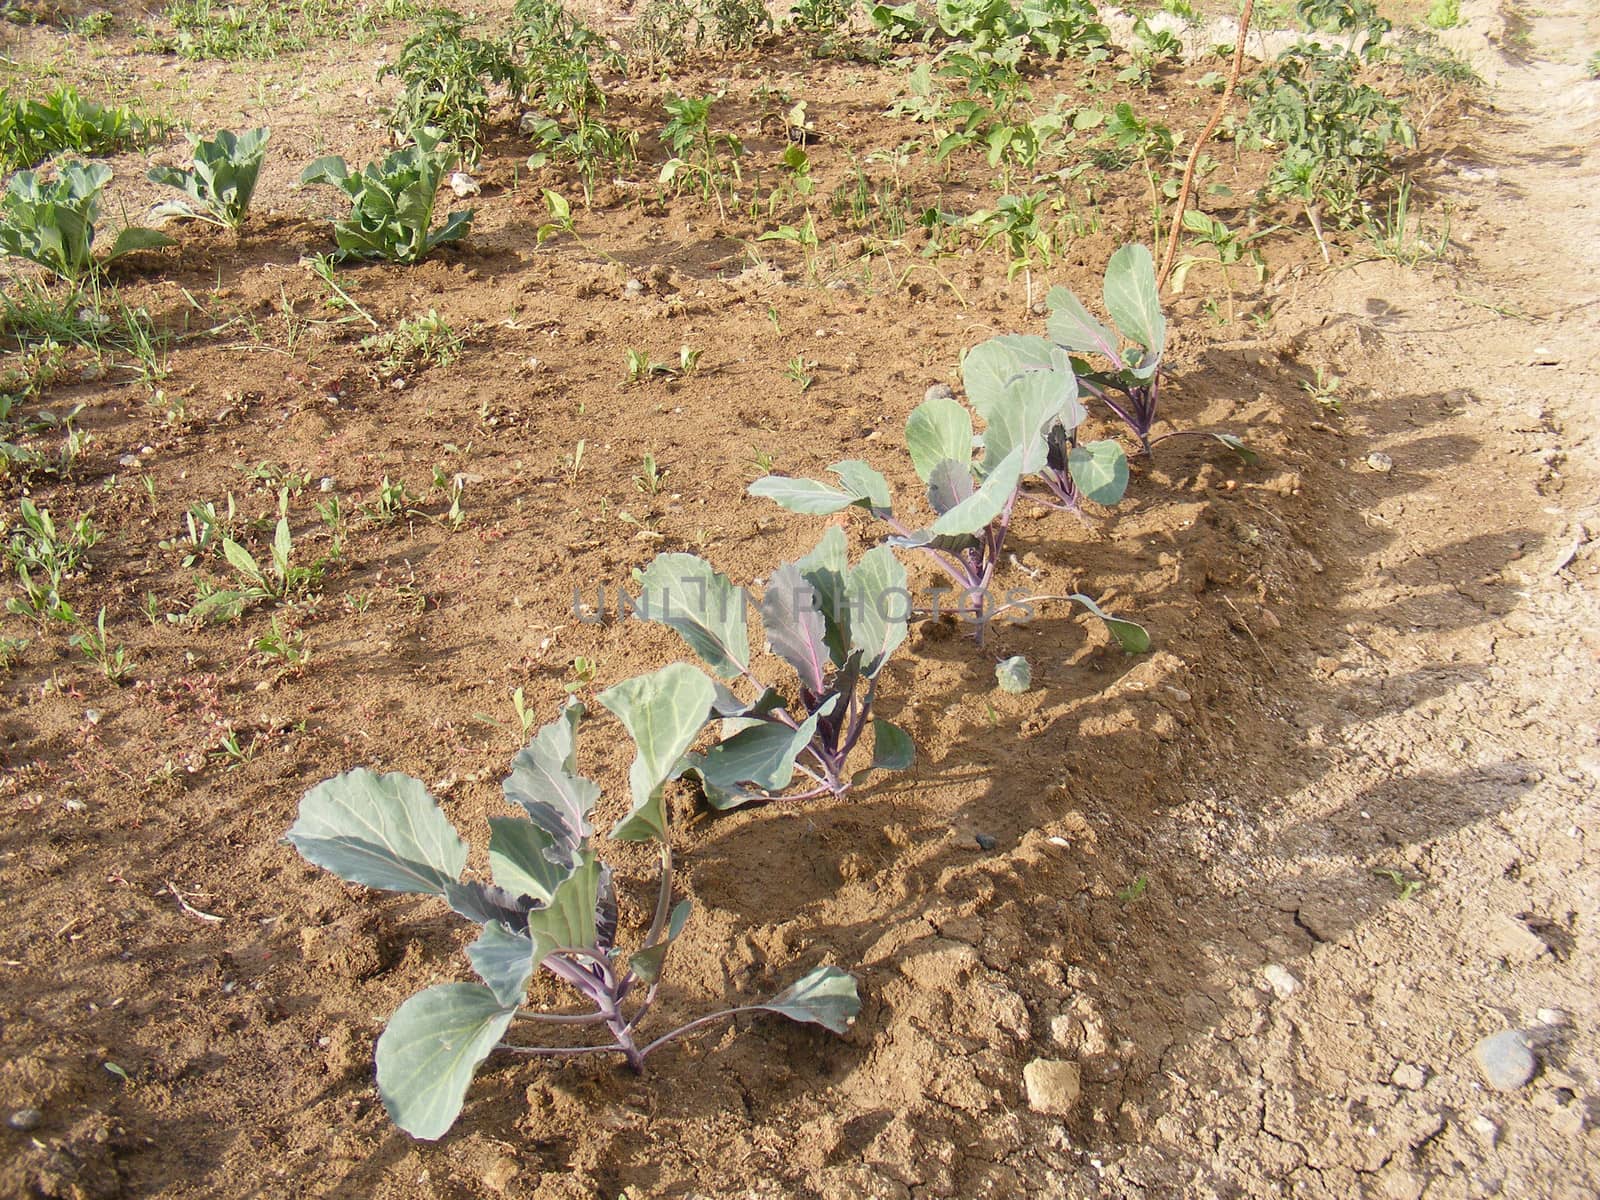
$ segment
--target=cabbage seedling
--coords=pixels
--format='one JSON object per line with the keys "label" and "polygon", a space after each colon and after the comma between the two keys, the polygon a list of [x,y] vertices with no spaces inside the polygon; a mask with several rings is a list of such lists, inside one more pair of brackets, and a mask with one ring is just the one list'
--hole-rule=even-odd
{"label": "cabbage seedling", "polygon": [[453,150],[440,147],[440,136],[437,130],[418,129],[414,143],[385,157],[381,163],[370,163],[360,172],[352,175],[342,156],[320,157],[303,170],[300,182],[304,185],[325,184],[339,188],[352,203],[349,218],[333,222],[340,257],[382,259],[401,264],[414,264],[440,245],[466,235],[474,214],[472,209],[450,213],[443,227],[436,232],[431,229],[436,195],[441,182],[457,160]]}
{"label": "cabbage seedling", "polygon": [[[611,873],[594,850],[592,815],[601,788],[576,772],[576,732],[584,709],[573,701],[516,756],[502,790],[520,816],[490,817],[489,882],[463,878],[469,849],[421,781],[400,773],[381,775],[359,767],[308,791],[286,839],[307,859],[352,883],[392,891],[439,896],[457,913],[483,927],[466,954],[482,982],[437,984],[410,997],[395,1011],[376,1046],[377,1083],[384,1106],[399,1127],[418,1139],[438,1139],[455,1123],[477,1067],[495,1050],[541,1057],[616,1052],[636,1071],[656,1048],[695,1029],[742,1013],[771,1012],[843,1033],[860,1010],[855,979],[835,967],[816,967],[770,1000],[712,1013],[646,1041],[638,1028],[656,999],[668,951],[688,920],[690,901],[672,904],[673,876],[664,789],[706,721],[718,693],[710,678],[682,662],[618,684],[597,699],[620,719],[637,746],[630,778],[633,806],[611,831],[613,839],[658,842],[662,869],[654,915],[642,942],[629,954],[618,947],[618,910]],[[570,986],[592,1011],[550,1013],[523,1008],[531,978],[541,969]],[[537,1045],[507,1038],[516,1021],[552,1029],[603,1026],[608,1040],[574,1045]]]}
{"label": "cabbage seedling", "polygon": [[[1114,441],[1076,447],[1059,461],[1052,456],[1053,442],[1071,436],[1085,417],[1067,355],[1042,339],[1007,336],[988,340],[969,353],[963,368],[968,395],[986,429],[975,435],[971,414],[951,397],[931,397],[911,413],[906,426],[906,445],[936,518],[929,526],[914,531],[895,516],[885,476],[863,461],[845,460],[830,467],[842,484],[767,475],[748,489],[798,513],[829,514],[851,506],[862,506],[890,528],[889,547],[921,551],[953,582],[981,645],[989,620],[1026,600],[992,608],[987,599],[1003,554],[1014,508],[1027,478],[1037,473],[1058,495],[1065,486],[1106,506],[1120,500],[1128,480],[1125,457]],[[1148,636],[1133,622],[1107,622],[1125,647],[1137,653],[1148,647]],[[1070,596],[1104,617],[1087,597]]]}
{"label": "cabbage seedling", "polygon": [[[1069,289],[1057,285],[1047,294],[1049,338],[1021,337],[1003,339],[1018,368],[1042,366],[1066,351],[1081,392],[1101,402],[1138,437],[1143,453],[1150,454],[1155,443],[1175,437],[1212,437],[1250,463],[1256,457],[1239,437],[1224,432],[1180,431],[1153,438],[1149,434],[1156,419],[1167,326],[1160,304],[1152,255],[1145,246],[1130,243],[1112,254],[1103,282],[1103,302],[1117,332],[1093,316]],[[1071,431],[1057,430],[1052,437],[1050,470],[1042,476],[1064,506],[1076,507],[1080,472],[1061,470],[1069,458],[1092,459],[1100,472],[1127,472],[1120,450],[1113,452],[1105,442],[1080,447]],[[1093,354],[1109,363],[1108,369],[1096,370],[1080,354]],[[981,346],[966,360],[969,393],[973,360]]]}
{"label": "cabbage seedling", "polygon": [[[103,190],[112,177],[111,169],[99,163],[70,162],[62,166],[55,181],[45,183],[32,171],[19,171],[12,177],[0,202],[0,252],[36,263],[69,282],[76,282],[95,266],[92,249]],[[108,261],[138,250],[168,247],[174,242],[158,231],[130,225],[120,232],[108,257]]]}
{"label": "cabbage seedling", "polygon": [[236,230],[243,224],[264,159],[269,132],[265,127],[236,134],[222,129],[212,141],[190,135],[193,164],[189,170],[168,166],[153,167],[147,175],[148,180],[182,191],[188,199],[171,201],[156,207],[155,214],[190,217]]}
{"label": "cabbage seedling", "polygon": [[[699,777],[707,802],[716,810],[778,799],[799,800],[845,793],[870,770],[904,770],[915,755],[909,734],[872,714],[881,672],[906,635],[911,603],[904,567],[887,546],[871,550],[851,569],[843,532],[834,527],[807,557],[780,566],[767,581],[759,611],[767,643],[795,670],[799,680],[787,699],[752,672],[744,592],[696,555],[662,554],[634,577],[640,588],[637,615],[673,627],[717,674],[727,680],[743,679],[754,687],[756,700],[744,702],[725,686],[718,686],[712,712],[722,719],[722,741],[706,753],[689,756],[687,771]],[[869,727],[874,731],[871,766],[852,775],[845,770],[847,760]],[[813,785],[785,797],[797,774]]]}

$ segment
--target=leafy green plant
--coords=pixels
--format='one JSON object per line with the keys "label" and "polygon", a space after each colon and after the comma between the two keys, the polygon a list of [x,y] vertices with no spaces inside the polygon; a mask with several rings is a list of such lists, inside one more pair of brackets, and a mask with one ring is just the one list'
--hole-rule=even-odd
{"label": "leafy green plant", "polygon": [[422,28],[405,43],[397,60],[381,69],[378,78],[398,77],[404,89],[387,114],[391,129],[403,137],[420,128],[438,129],[442,140],[465,148],[469,161],[475,161],[481,147],[479,132],[488,119],[492,99],[491,86],[500,85],[514,95],[521,91],[523,78],[508,41],[486,40],[464,34],[467,18],[449,8],[432,11]]}
{"label": "leafy green plant", "polygon": [[569,163],[575,167],[583,184],[585,203],[592,202],[593,189],[603,170],[619,170],[632,164],[637,158],[638,133],[580,114],[569,129],[550,117],[536,117],[525,126],[535,149],[527,161],[530,169],[538,169],[550,163]]}
{"label": "leafy green plant", "polygon": [[431,229],[437,189],[456,161],[453,151],[441,147],[437,131],[418,130],[414,144],[388,155],[381,163],[369,163],[362,172],[352,175],[342,157],[332,156],[316,160],[302,171],[301,185],[328,185],[340,189],[352,203],[351,216],[333,223],[340,256],[379,259],[405,264],[415,264],[438,246],[459,239],[469,231],[474,210],[451,212],[440,230]]}
{"label": "leafy green plant", "polygon": [[[1183,436],[1211,437],[1250,462],[1254,456],[1239,438],[1233,434],[1179,431],[1153,438],[1149,435],[1156,419],[1167,324],[1160,305],[1153,261],[1147,248],[1133,243],[1122,247],[1108,261],[1101,298],[1117,332],[1094,317],[1067,287],[1053,287],[1046,299],[1051,311],[1047,326],[1049,338],[1011,338],[1006,350],[1023,362],[1044,363],[1060,352],[1071,354],[1070,365],[1083,392],[1101,402],[1134,433],[1146,455],[1160,441]],[[1075,501],[1071,477],[1045,476],[1058,498],[1070,505]],[[1059,456],[1077,454],[1081,448],[1069,440],[1052,444],[1052,465]],[[1079,355],[1093,354],[1107,365],[1097,369]]]}
{"label": "leafy green plant", "polygon": [[86,554],[104,537],[88,516],[81,516],[70,526],[59,529],[50,510],[37,508],[29,498],[19,500],[20,525],[6,547],[5,556],[16,572],[23,597],[7,599],[5,610],[15,615],[31,617],[42,624],[49,621],[72,625],[78,621],[75,611],[60,595],[64,581],[86,565]]}
{"label": "leafy green plant", "polygon": [[1324,215],[1343,228],[1359,220],[1362,196],[1389,172],[1391,147],[1415,147],[1415,134],[1399,103],[1358,78],[1359,62],[1354,56],[1303,44],[1288,51],[1243,87],[1252,102],[1243,127],[1251,139],[1281,148],[1266,182],[1268,195],[1296,200],[1303,206],[1326,260],[1328,253],[1321,228]]}
{"label": "leafy green plant", "polygon": [[[896,517],[886,478],[862,460],[845,460],[830,467],[842,485],[772,475],[757,480],[747,490],[797,512],[822,516],[859,505],[891,529],[888,546],[922,553],[953,582],[958,594],[958,614],[968,617],[981,644],[986,626],[1002,612],[1026,607],[1027,600],[1011,596],[1004,605],[991,602],[991,591],[1025,479],[1037,474],[1055,495],[1068,492],[1074,505],[1080,495],[1107,506],[1120,500],[1129,479],[1125,456],[1114,441],[1067,448],[1085,414],[1067,354],[1040,338],[1006,336],[990,339],[969,352],[962,366],[967,395],[986,428],[975,436],[971,413],[952,397],[929,397],[911,413],[906,425],[906,446],[936,520],[915,531]],[[1087,595],[1070,595],[1104,620],[1126,649],[1148,649],[1149,637],[1135,624],[1107,616]],[[1062,507],[1062,502],[1034,496],[1052,507]]]}
{"label": "leafy green plant", "polygon": [[1434,0],[1424,17],[1425,24],[1434,29],[1448,29],[1460,23],[1460,0]]}
{"label": "leafy green plant", "polygon": [[68,638],[70,645],[84,654],[86,658],[97,665],[110,682],[119,684],[125,682],[131,669],[131,660],[124,647],[119,644],[113,647],[106,632],[106,612],[103,606],[99,611],[96,624]]}
{"label": "leafy green plant", "polygon": [[795,0],[790,9],[789,20],[795,28],[810,33],[821,35],[833,34],[848,24],[855,7],[856,0]]}
{"label": "leafy green plant", "polygon": [[660,183],[680,188],[684,178],[698,179],[703,198],[716,198],[720,213],[722,209],[721,192],[728,174],[736,181],[740,176],[739,159],[743,152],[742,142],[734,134],[711,131],[709,120],[712,104],[719,97],[713,95],[702,97],[674,96],[663,102],[668,115],[659,138],[673,156],[661,168]]}
{"label": "leafy green plant", "polygon": [[288,493],[286,488],[279,496],[279,515],[266,563],[259,562],[243,545],[227,536],[221,540],[221,553],[236,577],[235,586],[220,588],[201,583],[197,600],[187,614],[191,620],[229,621],[256,603],[282,601],[308,592],[321,581],[321,566],[295,563],[293,539],[287,515]]}
{"label": "leafy green plant", "polygon": [[[633,576],[639,588],[635,615],[673,627],[717,675],[728,681],[743,680],[757,695],[748,702],[719,685],[712,710],[722,721],[720,742],[707,752],[689,756],[687,771],[699,779],[708,803],[717,810],[778,799],[797,800],[844,794],[872,770],[903,770],[910,766],[914,752],[909,734],[871,714],[882,670],[905,638],[911,602],[904,567],[887,546],[871,550],[851,569],[842,531],[833,527],[806,558],[780,566],[767,581],[758,610],[766,643],[798,674],[786,697],[753,673],[745,593],[698,556],[665,553]],[[848,758],[870,727],[875,750],[870,766],[851,775],[846,769]],[[785,796],[798,774],[811,782],[802,792]]]}
{"label": "leafy green plant", "polygon": [[[494,1051],[540,1056],[614,1052],[638,1072],[657,1048],[700,1027],[746,1012],[770,1012],[844,1033],[860,1009],[854,978],[835,967],[816,967],[769,1001],[711,1013],[644,1042],[638,1028],[657,998],[669,951],[691,914],[688,899],[673,905],[673,865],[665,787],[708,718],[718,691],[703,673],[681,662],[620,684],[597,697],[633,737],[637,753],[629,776],[633,807],[610,831],[615,840],[657,843],[662,868],[651,925],[631,954],[618,945],[619,915],[611,869],[598,859],[592,815],[601,787],[576,772],[576,735],[583,708],[571,703],[517,755],[502,790],[520,816],[489,818],[489,882],[463,878],[469,850],[422,782],[401,773],[380,775],[360,767],[309,790],[286,839],[308,860],[353,883],[384,890],[441,897],[456,913],[483,927],[466,954],[482,983],[437,984],[407,999],[390,1019],[376,1047],[378,1092],[392,1120],[413,1137],[436,1140],[455,1122],[477,1067]],[[574,1045],[531,1045],[504,1039],[516,1020],[558,1031],[576,1026],[603,1026],[608,1040]],[[571,988],[591,1011],[548,1013],[524,1008],[532,977],[541,970]]]}
{"label": "leafy green plant", "polygon": [[83,155],[95,155],[142,148],[158,140],[165,130],[165,122],[142,114],[135,107],[109,107],[83,98],[72,86],[62,86],[40,99],[14,98],[0,87],[0,173],[34,166],[66,150]]}
{"label": "leafy green plant", "polygon": [[152,168],[146,176],[153,182],[178,189],[187,197],[187,201],[173,201],[157,207],[156,214],[192,217],[233,229],[241,227],[247,212],[265,155],[269,132],[266,128],[257,128],[238,135],[223,129],[210,141],[189,134],[192,150],[192,167],[187,170],[168,166]]}
{"label": "leafy green plant", "polygon": [[1192,208],[1183,214],[1182,227],[1199,244],[1212,248],[1213,257],[1188,254],[1178,259],[1170,276],[1170,289],[1175,294],[1183,292],[1189,272],[1200,266],[1215,266],[1220,271],[1227,299],[1228,320],[1232,321],[1234,313],[1233,290],[1228,268],[1247,260],[1260,284],[1265,279],[1266,265],[1260,251],[1252,243],[1272,232],[1275,227],[1244,234],[1232,229],[1222,220]]}
{"label": "leafy green plant", "polygon": [[144,44],[156,51],[174,53],[186,59],[269,59],[286,52],[304,49],[316,38],[335,36],[353,38],[367,34],[384,21],[415,16],[418,7],[409,0],[314,0],[290,6],[270,0],[230,0],[224,5],[211,0],[168,0],[162,15],[171,32],[147,31]]}
{"label": "leafy green plant", "polygon": [[571,16],[559,0],[517,0],[513,13],[515,28],[508,45],[521,74],[524,100],[554,112],[582,118],[591,106],[605,107],[605,95],[593,77],[597,68],[622,69],[622,56],[609,47],[604,37]]}
{"label": "leafy green plant", "polygon": [[400,321],[393,330],[367,337],[360,342],[360,348],[380,357],[379,370],[387,375],[426,365],[444,367],[455,361],[462,351],[465,342],[436,310],[430,309],[427,314]]}
{"label": "leafy green plant", "polygon": [[[32,171],[19,171],[13,176],[0,203],[0,252],[35,263],[74,283],[95,267],[92,249],[103,190],[113,176],[109,166],[71,162],[61,166],[57,180],[45,182]],[[132,252],[169,246],[173,241],[159,232],[131,225],[120,231],[106,262]]]}
{"label": "leafy green plant", "polygon": [[773,29],[773,21],[764,0],[699,0],[701,10],[710,30],[710,40],[720,49],[726,52],[737,52],[750,50]]}

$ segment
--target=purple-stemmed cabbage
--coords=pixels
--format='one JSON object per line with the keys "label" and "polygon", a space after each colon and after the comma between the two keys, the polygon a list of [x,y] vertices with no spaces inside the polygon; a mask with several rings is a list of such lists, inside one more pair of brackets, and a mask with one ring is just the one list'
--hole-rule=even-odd
{"label": "purple-stemmed cabbage", "polygon": [[[1134,244],[1122,246],[1108,261],[1101,298],[1117,332],[1095,318],[1067,287],[1053,287],[1045,298],[1051,311],[1047,326],[1050,339],[1024,338],[1035,356],[1067,351],[1081,391],[1102,403],[1134,432],[1144,453],[1150,454],[1154,443],[1174,436],[1212,437],[1250,463],[1256,458],[1240,438],[1230,433],[1187,431],[1151,438],[1151,430],[1156,420],[1167,327],[1161,308],[1153,258],[1145,246]],[[1080,448],[1069,430],[1067,437],[1052,441],[1051,488],[1065,505],[1076,507],[1073,478],[1060,469],[1060,460],[1085,450],[1113,470],[1108,442]],[[1081,354],[1093,354],[1108,366],[1097,369]]]}
{"label": "purple-stemmed cabbage", "polygon": [[[663,554],[634,576],[639,587],[638,616],[672,626],[724,680],[744,682],[756,695],[747,702],[719,683],[712,710],[721,720],[721,742],[705,753],[689,755],[687,770],[699,778],[708,803],[718,810],[777,799],[804,800],[827,794],[842,795],[868,770],[906,770],[915,755],[910,736],[890,722],[872,717],[881,671],[905,637],[911,601],[904,568],[889,548],[871,549],[851,568],[843,532],[835,528],[802,560],[781,565],[767,581],[758,609],[767,644],[796,671],[797,683],[781,692],[752,673],[745,592],[702,560],[690,554]],[[846,762],[870,726],[873,738],[872,765],[851,775]],[[798,775],[809,783],[798,792],[785,795]]]}
{"label": "purple-stemmed cabbage", "polygon": [[[980,645],[988,623],[1005,610],[1023,606],[1024,600],[995,605],[989,600],[1015,507],[1027,478],[1037,474],[1058,497],[1069,487],[1074,504],[1079,494],[1105,506],[1118,502],[1129,479],[1125,457],[1115,442],[1096,443],[1053,458],[1051,446],[1073,435],[1085,416],[1068,356],[1040,338],[1005,336],[988,340],[969,352],[963,367],[968,398],[985,426],[977,435],[969,411],[953,398],[929,397],[911,413],[906,425],[907,448],[935,519],[916,530],[896,516],[885,476],[864,462],[849,459],[830,466],[840,486],[809,479],[768,476],[754,482],[748,490],[799,513],[828,514],[859,505],[890,528],[887,546],[923,553],[952,581],[959,595],[954,611],[971,620]],[[1123,646],[1135,653],[1149,648],[1148,635],[1135,623],[1109,618],[1087,597],[1077,594],[1065,598],[1080,601],[1106,622]]]}
{"label": "purple-stemmed cabbage", "polygon": [[[614,839],[659,842],[662,870],[654,917],[639,945],[627,954],[618,945],[618,911],[609,868],[600,862],[591,843],[598,785],[576,773],[576,731],[584,710],[572,703],[517,755],[502,789],[518,816],[490,817],[489,882],[464,877],[468,849],[423,783],[402,773],[378,774],[360,767],[309,790],[287,838],[306,859],[353,883],[393,891],[436,895],[483,930],[466,953],[482,983],[442,983],[411,996],[395,1011],[377,1045],[377,1082],[384,1105],[397,1125],[416,1138],[437,1139],[455,1122],[476,1068],[493,1051],[549,1056],[617,1052],[637,1071],[654,1048],[691,1030],[738,1013],[767,1011],[843,1033],[860,1009],[854,977],[834,967],[817,967],[770,1001],[708,1015],[645,1042],[638,1028],[656,997],[667,953],[689,916],[689,900],[672,905],[672,859],[663,791],[711,713],[719,689],[695,667],[679,663],[619,684],[597,697],[630,732],[638,750],[629,775],[633,806],[611,831]],[[551,1014],[523,1009],[532,975],[541,968],[567,984],[587,1002],[590,1011]],[[603,1025],[610,1040],[578,1045],[533,1045],[505,1039],[514,1021],[554,1028]]]}

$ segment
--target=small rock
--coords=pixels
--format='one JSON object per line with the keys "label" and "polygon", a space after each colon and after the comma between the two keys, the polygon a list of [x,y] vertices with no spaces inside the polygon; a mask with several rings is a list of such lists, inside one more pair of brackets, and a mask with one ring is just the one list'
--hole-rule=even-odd
{"label": "small rock", "polygon": [[520,1173],[520,1165],[514,1157],[505,1155],[496,1159],[484,1172],[482,1178],[486,1187],[495,1192],[504,1192]]}
{"label": "small rock", "polygon": [[1522,964],[1531,963],[1547,952],[1548,948],[1545,942],[1522,922],[1508,915],[1501,914],[1489,920],[1485,940],[1486,944],[1495,956],[1511,963]]}
{"label": "small rock", "polygon": [[1483,1076],[1492,1089],[1505,1092],[1514,1091],[1526,1085],[1533,1077],[1537,1069],[1537,1060],[1522,1033],[1515,1030],[1508,1030],[1481,1039],[1474,1048],[1473,1055]]}
{"label": "small rock", "polygon": [[1390,1079],[1391,1084],[1397,1087],[1413,1091],[1422,1088],[1426,1082],[1428,1075],[1426,1068],[1415,1064],[1401,1063],[1392,1071]]}
{"label": "small rock", "polygon": [[519,120],[519,132],[525,136],[531,136],[537,132],[543,122],[547,119],[545,114],[535,111],[527,111],[522,114]]}
{"label": "small rock", "polygon": [[995,849],[997,845],[997,840],[992,836],[981,832],[975,834],[975,841],[980,848],[986,851],[991,851]]}
{"label": "small rock", "polygon": [[331,477],[322,477],[319,482],[319,491],[325,494],[333,492],[336,486],[335,480]]}
{"label": "small rock", "polygon": [[1499,1126],[1491,1119],[1485,1115],[1479,1114],[1469,1123],[1472,1130],[1484,1141],[1492,1146],[1500,1134]]}
{"label": "small rock", "polygon": [[1279,964],[1268,964],[1261,969],[1260,975],[1269,988],[1278,999],[1289,999],[1298,989],[1301,983],[1292,973]]}
{"label": "small rock", "polygon": [[642,296],[645,290],[643,283],[637,279],[628,279],[624,285],[623,290],[625,297],[631,299],[636,299]]}
{"label": "small rock", "polygon": [[1568,1024],[1570,1018],[1568,1013],[1560,1008],[1540,1008],[1536,1013],[1536,1018],[1540,1024],[1552,1027],[1559,1027]]}
{"label": "small rock", "polygon": [[1051,1042],[1060,1048],[1075,1052],[1081,1044],[1082,1038],[1079,1024],[1071,1015],[1059,1014],[1051,1019],[1049,1028]]}
{"label": "small rock", "polygon": [[481,189],[479,184],[468,174],[461,172],[455,172],[450,176],[449,183],[450,188],[457,198],[465,199],[480,194]]}
{"label": "small rock", "polygon": [[7,1124],[14,1129],[25,1132],[37,1129],[43,1121],[43,1114],[40,1109],[33,1107],[25,1107],[10,1114]]}
{"label": "small rock", "polygon": [[1367,456],[1366,463],[1371,470],[1381,473],[1387,473],[1393,470],[1393,460],[1389,455],[1379,452],[1375,452]]}
{"label": "small rock", "polygon": [[1030,1108],[1037,1112],[1049,1115],[1064,1116],[1070,1113],[1078,1098],[1081,1087],[1079,1068],[1075,1063],[1041,1058],[1028,1063],[1024,1070],[1024,1083]]}
{"label": "small rock", "polygon": [[141,462],[140,458],[135,454],[130,454],[121,455],[118,460],[118,465],[122,467],[130,468],[139,466]]}
{"label": "small rock", "polygon": [[945,400],[954,399],[954,390],[947,384],[939,383],[931,386],[925,391],[924,401]]}

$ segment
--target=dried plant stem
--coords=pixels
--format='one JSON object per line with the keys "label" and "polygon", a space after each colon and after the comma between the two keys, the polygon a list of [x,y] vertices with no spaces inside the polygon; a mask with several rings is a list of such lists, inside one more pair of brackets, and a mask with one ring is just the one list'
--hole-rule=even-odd
{"label": "dried plant stem", "polygon": [[1244,59],[1246,38],[1252,17],[1254,0],[1244,0],[1230,73],[1223,92],[1211,117],[1192,147],[1186,165],[1169,232],[1167,247],[1158,276],[1158,291],[1165,288],[1176,259],[1182,228],[1182,219],[1191,193],[1199,156],[1224,115],[1235,90]]}

